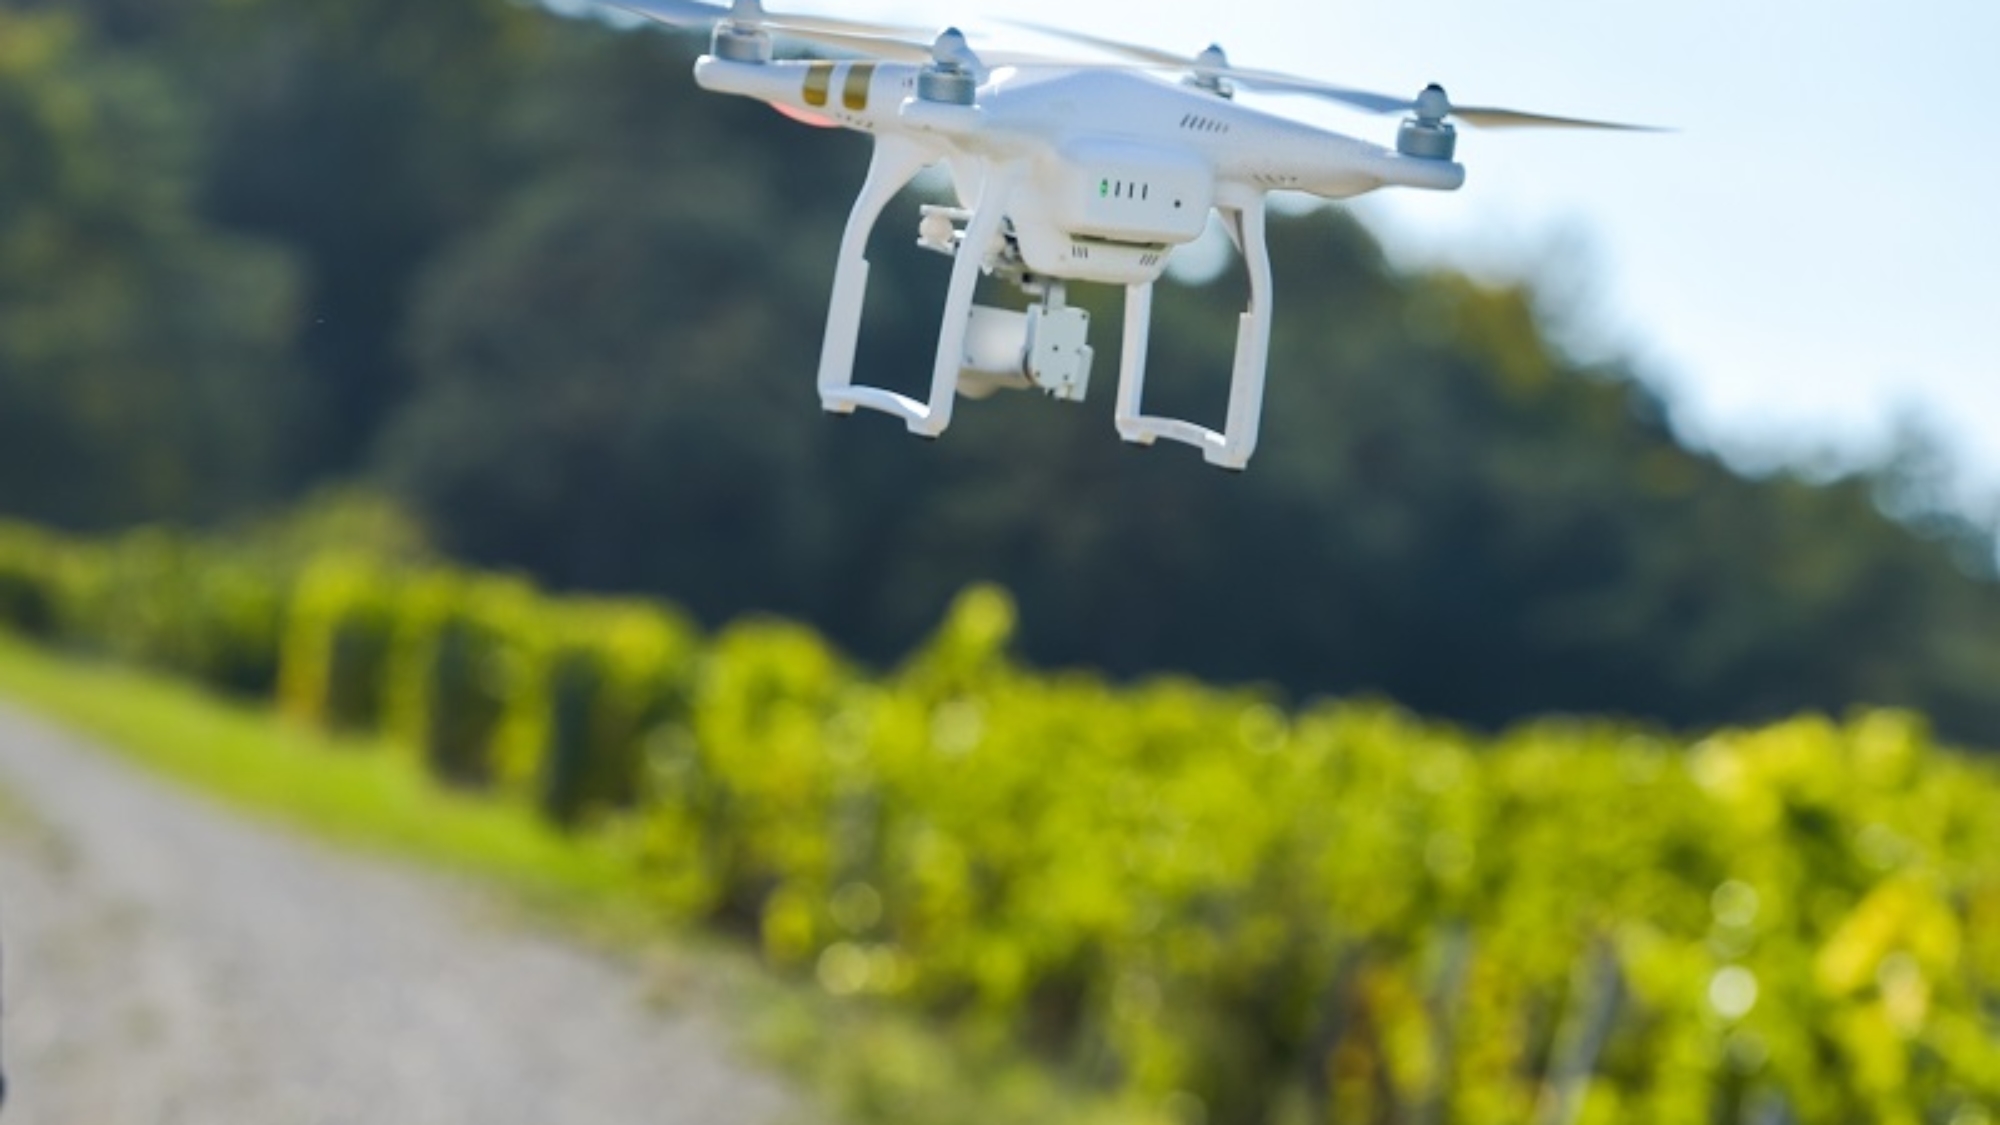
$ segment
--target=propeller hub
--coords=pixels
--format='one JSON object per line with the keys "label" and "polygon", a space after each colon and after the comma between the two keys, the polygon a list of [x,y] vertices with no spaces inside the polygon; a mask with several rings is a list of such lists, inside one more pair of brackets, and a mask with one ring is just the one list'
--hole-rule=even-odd
{"label": "propeller hub", "polygon": [[955,27],[948,27],[939,33],[933,44],[932,53],[934,64],[943,68],[973,69],[977,61],[963,33]]}
{"label": "propeller hub", "polygon": [[1432,83],[1419,93],[1414,103],[1414,111],[1418,120],[1426,124],[1435,125],[1442,123],[1445,117],[1451,113],[1451,104],[1445,90],[1438,84]]}
{"label": "propeller hub", "polygon": [[1231,65],[1223,49],[1217,44],[1211,44],[1191,60],[1191,69],[1185,80],[1188,85],[1205,90],[1225,98],[1233,98],[1234,87],[1227,77],[1231,71]]}

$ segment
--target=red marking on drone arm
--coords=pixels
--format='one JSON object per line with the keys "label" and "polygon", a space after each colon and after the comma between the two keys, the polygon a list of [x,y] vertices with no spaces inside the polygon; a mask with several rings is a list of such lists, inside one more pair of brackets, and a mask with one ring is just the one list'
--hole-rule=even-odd
{"label": "red marking on drone arm", "polygon": [[773,108],[787,118],[815,128],[838,128],[838,122],[830,118],[780,103],[773,103]]}

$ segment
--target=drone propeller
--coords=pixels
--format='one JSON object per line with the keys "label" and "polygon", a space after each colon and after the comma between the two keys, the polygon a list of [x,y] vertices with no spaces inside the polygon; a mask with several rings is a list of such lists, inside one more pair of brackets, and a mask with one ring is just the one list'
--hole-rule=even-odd
{"label": "drone propeller", "polygon": [[910,38],[874,33],[865,33],[824,30],[796,31],[788,28],[783,31],[787,36],[818,46],[889,62],[930,63],[934,58],[933,47]]}
{"label": "drone propeller", "polygon": [[1645,132],[1663,131],[1656,127],[1541,114],[1491,107],[1460,107],[1452,105],[1441,86],[1432,83],[1413,100],[1338,85],[1276,71],[1230,65],[1221,48],[1213,45],[1195,57],[1037,23],[1009,20],[1017,26],[1124,56],[1146,66],[1187,70],[1206,83],[1224,79],[1247,88],[1269,92],[1315,96],[1374,113],[1410,113],[1426,124],[1438,125],[1448,116],[1469,125],[1490,128],[1525,127],[1552,127]]}
{"label": "drone propeller", "polygon": [[772,31],[802,42],[883,61],[928,64],[978,75],[993,67],[1050,67],[1075,65],[1074,60],[1033,53],[1005,51],[973,51],[960,31],[949,27],[927,42],[915,38],[923,32],[910,27],[815,16],[775,15],[765,12],[757,0],[737,0],[729,10],[695,0],[604,0],[611,6],[675,28],[704,29],[726,22],[736,27]]}
{"label": "drone propeller", "polygon": [[918,29],[909,26],[856,20],[840,17],[769,13],[759,0],[735,0],[727,7],[695,0],[617,0],[609,5],[675,28],[709,30],[725,22],[747,31],[768,30],[807,40],[819,35],[879,37],[894,37],[921,33]]}
{"label": "drone propeller", "polygon": [[1545,127],[1634,132],[1664,132],[1661,127],[1535,113],[1494,107],[1453,106],[1441,85],[1429,84],[1414,100],[1384,99],[1381,95],[1361,94],[1364,98],[1392,103],[1384,105],[1366,104],[1351,95],[1362,93],[1329,86],[1314,89],[1308,84],[1297,91],[1345,101],[1375,112],[1408,112],[1424,123],[1438,123],[1448,116],[1469,125],[1485,128]]}
{"label": "drone propeller", "polygon": [[[1006,18],[1001,21],[1017,27],[1128,57],[1136,61],[1166,68],[1184,69],[1197,66],[1197,60],[1178,53],[1042,24],[1036,22]],[[1219,52],[1219,48],[1211,46],[1210,50]]]}

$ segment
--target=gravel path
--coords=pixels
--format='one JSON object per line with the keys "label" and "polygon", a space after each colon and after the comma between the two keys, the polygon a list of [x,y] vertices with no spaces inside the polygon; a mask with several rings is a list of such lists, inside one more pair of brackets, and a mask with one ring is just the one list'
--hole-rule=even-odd
{"label": "gravel path", "polygon": [[9,1125],[103,1125],[188,1123],[458,1125],[764,1122],[796,1118],[799,1106],[776,1082],[727,1057],[715,1026],[695,1015],[649,1008],[640,974],[511,923],[465,888],[318,847],[239,819],[150,779],[23,714],[0,705],[0,786],[17,808],[0,812],[0,932],[5,941],[5,1038]]}

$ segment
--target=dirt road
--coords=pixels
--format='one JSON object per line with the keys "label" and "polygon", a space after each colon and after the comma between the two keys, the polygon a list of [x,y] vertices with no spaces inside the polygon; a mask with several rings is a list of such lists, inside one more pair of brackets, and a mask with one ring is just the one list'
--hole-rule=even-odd
{"label": "dirt road", "polygon": [[12,1125],[100,1125],[240,1122],[261,1125],[462,1125],[770,1122],[801,1119],[799,1104],[773,1080],[728,1057],[716,1026],[695,1015],[649,1009],[638,973],[510,922],[464,887],[335,852],[244,821],[149,778],[17,711],[0,704],[0,786],[14,807],[0,810],[0,933],[5,952],[4,1060],[10,1090],[0,1120]]}

